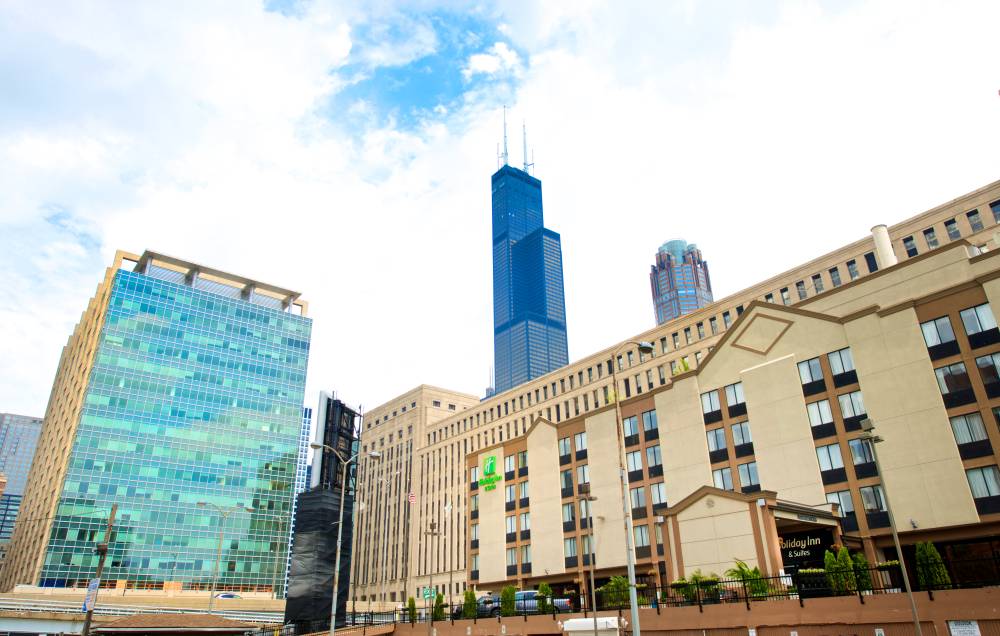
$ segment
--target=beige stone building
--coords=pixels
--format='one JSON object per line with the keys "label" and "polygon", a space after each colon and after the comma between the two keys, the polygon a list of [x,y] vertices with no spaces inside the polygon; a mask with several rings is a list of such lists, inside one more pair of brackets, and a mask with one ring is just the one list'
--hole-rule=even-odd
{"label": "beige stone building", "polygon": [[[378,448],[394,435],[415,501],[384,517],[388,527],[377,533],[374,514],[359,514],[355,543],[354,595],[358,603],[396,605],[431,581],[446,597],[471,585],[494,590],[510,581],[528,588],[545,579],[569,588],[581,588],[592,524],[597,527],[596,560],[602,577],[624,571],[624,525],[615,428],[614,396],[621,399],[639,575],[662,581],[697,569],[721,573],[740,557],[773,574],[787,568],[781,540],[792,546],[811,532],[864,549],[871,559],[886,557],[888,527],[883,496],[889,492],[905,545],[932,538],[957,556],[974,552],[996,535],[1000,508],[993,492],[1000,432],[993,408],[1000,405],[1000,354],[994,314],[1000,269],[997,232],[1000,219],[1000,181],[889,227],[881,254],[872,235],[483,402],[453,400],[454,411],[414,416],[413,424],[402,425],[402,404],[428,406],[406,394],[366,414],[361,445]],[[875,472],[869,443],[859,439],[864,419],[874,422],[884,442],[877,447],[885,475]],[[486,457],[494,457],[502,480],[488,491],[478,484]],[[361,469],[361,489],[393,469],[369,464]],[[382,536],[388,536],[403,558],[378,560]],[[582,485],[595,500],[590,511],[579,500]],[[638,352],[637,341],[652,342],[653,354]],[[438,535],[424,534],[435,521]]]}

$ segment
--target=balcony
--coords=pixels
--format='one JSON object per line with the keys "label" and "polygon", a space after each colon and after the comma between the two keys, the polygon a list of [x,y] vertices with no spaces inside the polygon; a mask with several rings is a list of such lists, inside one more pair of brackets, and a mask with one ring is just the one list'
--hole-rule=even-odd
{"label": "balcony", "polygon": [[841,527],[843,532],[855,532],[859,529],[856,513],[852,511],[843,514],[845,515],[840,519]]}
{"label": "balcony", "polygon": [[828,470],[821,471],[822,482],[827,485],[844,482],[847,481],[846,468],[836,468]]}
{"label": "balcony", "polygon": [[947,357],[959,354],[960,352],[960,348],[957,341],[953,340],[951,341],[928,347],[928,352],[931,360],[938,360]]}
{"label": "balcony", "polygon": [[850,370],[833,376],[834,387],[839,388],[853,384],[858,382],[856,370]]}
{"label": "balcony", "polygon": [[741,488],[741,492],[745,494],[748,493],[758,492],[762,489],[759,484],[750,484]]}
{"label": "balcony", "polygon": [[721,410],[717,410],[703,414],[704,423],[708,425],[722,421],[723,418]]}
{"label": "balcony", "polygon": [[517,574],[517,565],[508,565],[506,568],[506,576],[510,577],[511,576],[516,576]]}
{"label": "balcony", "polygon": [[729,417],[739,417],[746,414],[747,410],[746,403],[742,402],[728,407],[728,413]]}
{"label": "balcony", "polygon": [[988,456],[993,454],[993,450],[989,438],[984,440],[976,441],[957,445],[962,459],[970,459],[979,457]]}
{"label": "balcony", "polygon": [[729,456],[728,449],[726,448],[722,448],[717,450],[711,451],[709,453],[710,463],[715,463],[728,460]]}
{"label": "balcony", "polygon": [[589,450],[585,449],[575,451],[575,459],[578,461],[587,459],[588,455],[588,451]]}
{"label": "balcony", "polygon": [[523,477],[528,475],[528,468],[527,466],[523,466],[518,469],[518,475],[519,477]]}
{"label": "balcony", "polygon": [[506,543],[515,543],[517,539],[517,535],[516,532],[507,532],[505,536],[506,538]]}
{"label": "balcony", "polygon": [[575,531],[576,527],[575,520],[571,520],[567,521],[563,521],[562,527],[564,532],[571,532]]}
{"label": "balcony", "polygon": [[845,431],[849,432],[861,430],[861,422],[867,418],[867,413],[844,418],[844,425]]}
{"label": "balcony", "polygon": [[566,569],[575,568],[578,566],[578,558],[575,556],[568,556],[564,558],[564,564]]}
{"label": "balcony", "polygon": [[559,464],[561,465],[565,465],[571,463],[572,459],[572,456],[567,454],[568,455],[560,455],[559,458]]}
{"label": "balcony", "polygon": [[632,435],[628,435],[624,437],[624,441],[626,447],[638,445],[640,441],[638,433]]}
{"label": "balcony", "polygon": [[658,464],[656,465],[648,467],[648,473],[650,478],[660,476],[662,476],[663,472],[662,464]]}
{"label": "balcony", "polygon": [[561,497],[565,498],[574,497],[574,490],[572,486],[568,486],[570,487],[565,487],[561,489]]}
{"label": "balcony", "polygon": [[1000,513],[1000,496],[991,496],[989,497],[977,498],[975,501],[977,512],[981,515]]}
{"label": "balcony", "polygon": [[477,539],[473,539],[471,540],[470,541],[470,549],[474,550],[479,548],[479,540]]}
{"label": "balcony", "polygon": [[815,440],[821,439],[837,435],[836,434],[835,424],[832,422],[811,426],[812,437]]}
{"label": "balcony", "polygon": [[883,511],[875,511],[873,512],[867,512],[866,515],[867,522],[870,529],[889,527],[889,517],[887,512]]}
{"label": "balcony", "polygon": [[1000,341],[1000,329],[994,328],[974,334],[968,336],[970,346],[974,349],[990,345]]}
{"label": "balcony", "polygon": [[752,441],[747,443],[741,444],[734,446],[734,453],[735,457],[740,458],[755,454],[754,453],[754,447]]}
{"label": "balcony", "polygon": [[645,506],[632,509],[632,515],[633,519],[643,519],[647,517],[647,510]]}
{"label": "balcony", "polygon": [[802,386],[803,395],[807,397],[813,395],[827,391],[826,388],[825,380],[819,379],[811,382],[803,383]]}
{"label": "balcony", "polygon": [[659,438],[659,432],[657,427],[653,429],[647,430],[644,431],[644,441],[651,441]]}
{"label": "balcony", "polygon": [[519,536],[521,541],[530,540],[531,536],[531,532],[529,528],[525,530],[521,530]]}
{"label": "balcony", "polygon": [[630,471],[628,473],[628,479],[629,483],[634,483],[632,482],[641,481],[644,477],[643,472],[640,468],[640,470]]}
{"label": "balcony", "polygon": [[856,476],[859,479],[874,477],[878,475],[877,466],[874,462],[867,462],[865,463],[854,464],[854,468]]}
{"label": "balcony", "polygon": [[529,498],[527,497],[523,497],[525,498],[520,498],[518,502],[519,507],[524,508],[528,507],[529,505]]}
{"label": "balcony", "polygon": [[976,402],[976,399],[972,388],[968,388],[966,389],[959,389],[942,395],[943,400],[946,408],[951,408]]}

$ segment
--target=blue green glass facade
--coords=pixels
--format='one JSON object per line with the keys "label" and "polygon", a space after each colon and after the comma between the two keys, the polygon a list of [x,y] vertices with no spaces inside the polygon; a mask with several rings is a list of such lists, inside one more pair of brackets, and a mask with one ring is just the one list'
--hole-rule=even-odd
{"label": "blue green glass facade", "polygon": [[77,585],[93,576],[98,561],[93,542],[101,536],[110,505],[119,504],[116,531],[110,542],[104,580],[126,580],[129,585],[157,588],[167,581],[180,581],[188,588],[206,588],[211,584],[219,539],[220,515],[210,506],[198,507],[198,501],[229,509],[238,505],[253,509],[233,511],[222,527],[223,542],[219,588],[270,591],[284,586],[295,487],[301,483],[301,444],[304,390],[312,320],[283,311],[272,299],[246,300],[237,289],[196,278],[191,287],[177,274],[151,267],[147,274],[118,270],[113,286],[40,577],[41,586]]}
{"label": "blue green glass facade", "polygon": [[657,252],[655,264],[651,267],[650,282],[657,324],[661,325],[712,303],[713,297],[707,262],[703,260],[701,252],[695,244],[689,244],[683,240],[672,240],[663,244]]}
{"label": "blue green glass facade", "polygon": [[521,170],[505,165],[492,176],[492,214],[495,378],[496,392],[502,392],[568,364],[568,354],[560,235],[544,227],[542,202],[541,181]]}
{"label": "blue green glass facade", "polygon": [[3,494],[0,498],[0,550],[10,540],[27,482],[27,476],[35,454],[42,424],[41,418],[8,414],[0,414],[0,471],[8,480]]}

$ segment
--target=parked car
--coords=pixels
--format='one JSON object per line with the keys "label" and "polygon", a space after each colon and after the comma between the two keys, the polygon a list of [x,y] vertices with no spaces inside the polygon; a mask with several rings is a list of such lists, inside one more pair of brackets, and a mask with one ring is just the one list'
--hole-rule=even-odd
{"label": "parked car", "polygon": [[[529,590],[527,591],[520,591],[515,593],[515,611],[519,614],[538,612],[538,590]],[[570,612],[572,609],[570,600],[565,598],[551,598],[550,602],[556,613],[565,612]]]}
{"label": "parked car", "polygon": [[[477,615],[479,618],[491,616],[499,616],[500,612],[500,598],[488,594],[477,599]],[[458,619],[464,617],[464,605],[459,604],[453,608],[453,618]]]}

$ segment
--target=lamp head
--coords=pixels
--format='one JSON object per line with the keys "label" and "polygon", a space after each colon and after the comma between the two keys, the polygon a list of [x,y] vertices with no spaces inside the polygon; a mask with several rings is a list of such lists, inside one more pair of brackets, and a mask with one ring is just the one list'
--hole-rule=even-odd
{"label": "lamp head", "polygon": [[310,443],[310,448],[318,450],[324,449],[322,444],[314,443]]}
{"label": "lamp head", "polygon": [[653,353],[654,349],[654,345],[650,342],[646,341],[640,341],[638,344],[638,349],[641,354],[645,354],[647,355]]}

